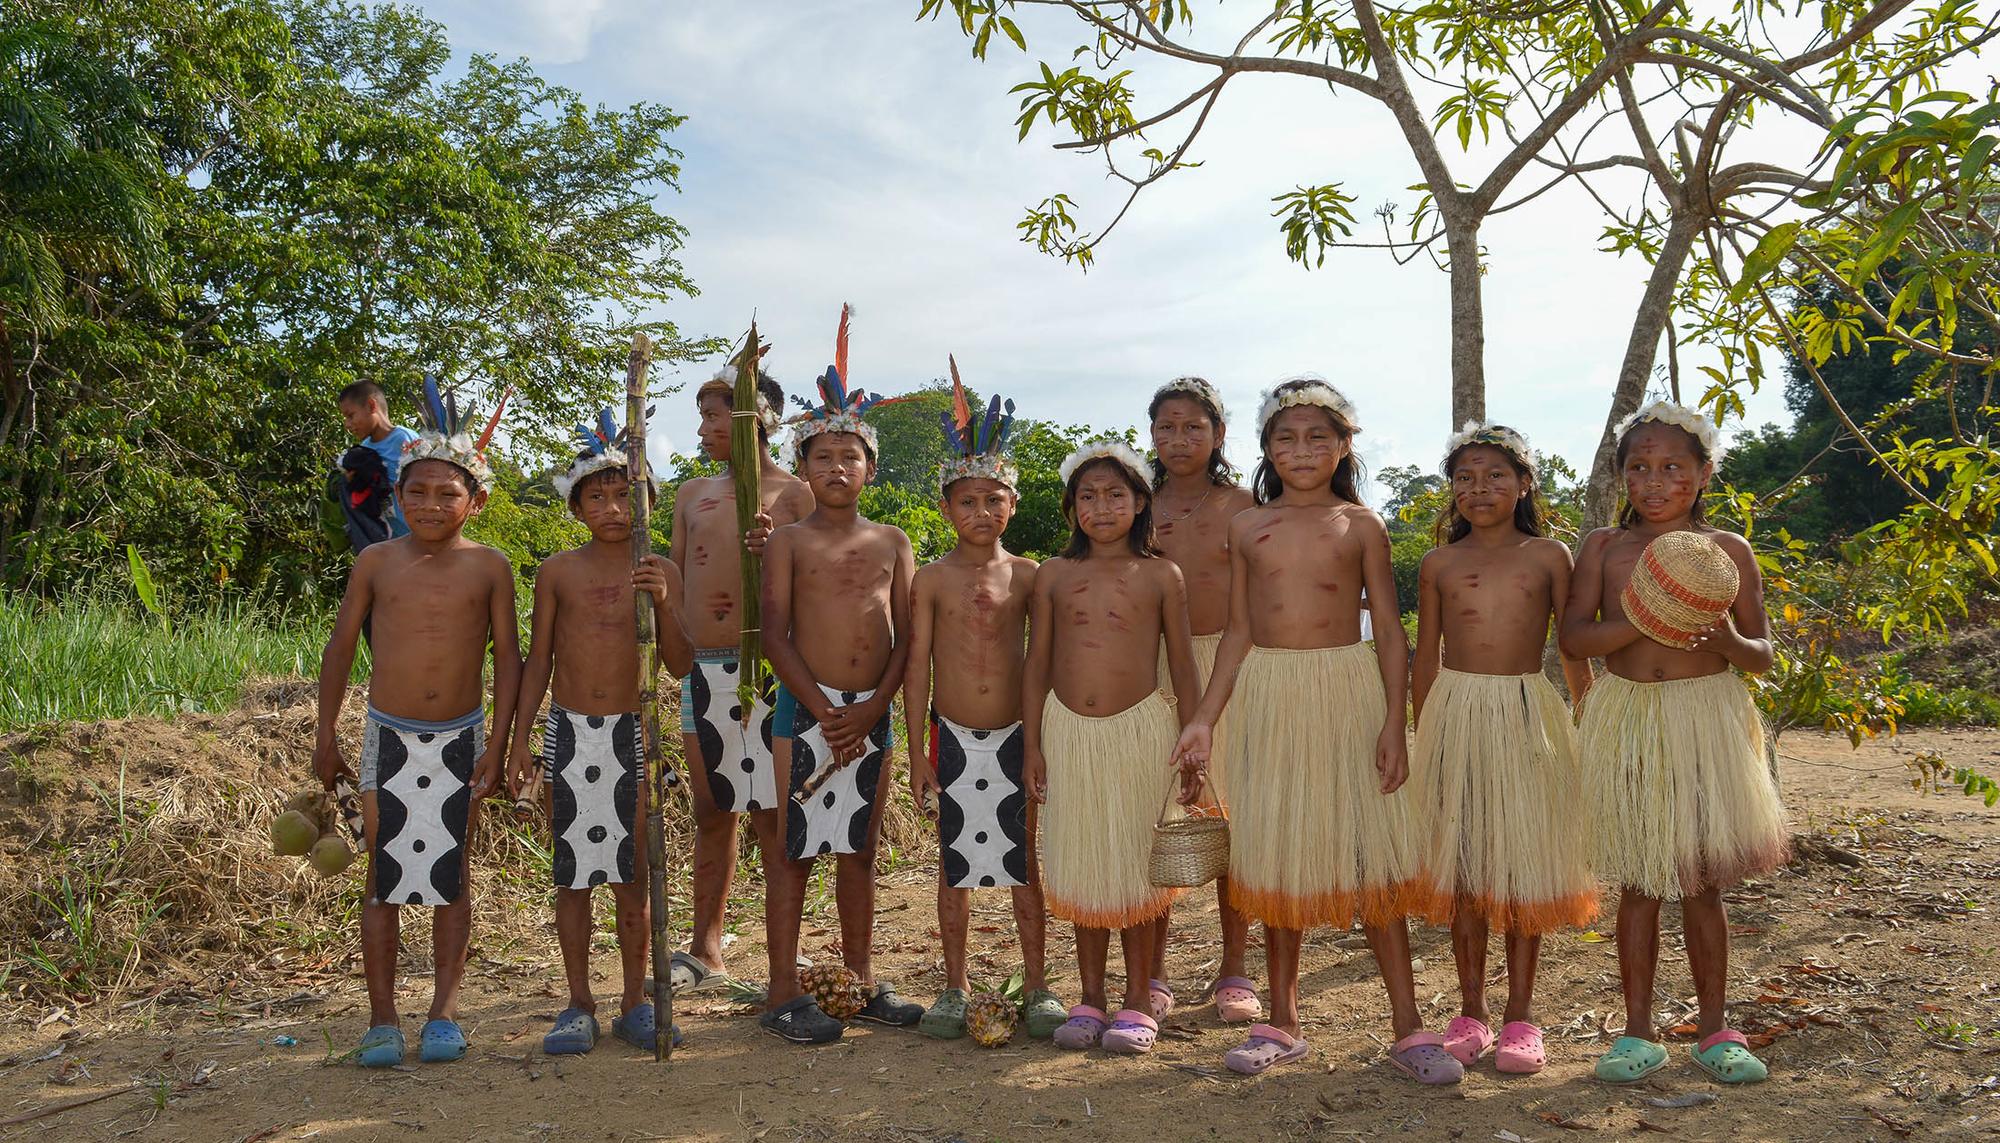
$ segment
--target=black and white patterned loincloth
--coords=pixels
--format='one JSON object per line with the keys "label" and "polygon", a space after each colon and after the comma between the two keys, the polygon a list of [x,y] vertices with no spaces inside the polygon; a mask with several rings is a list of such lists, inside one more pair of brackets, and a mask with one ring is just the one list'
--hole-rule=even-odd
{"label": "black and white patterned loincloth", "polygon": [[552,702],[545,726],[544,750],[547,761],[545,776],[551,795],[554,883],[558,888],[587,889],[597,885],[631,883],[636,876],[636,827],[643,798],[644,764],[639,750],[640,716],[636,713],[602,716],[576,714]]}
{"label": "black and white patterned loincloth", "polygon": [[445,906],[458,900],[464,888],[464,848],[471,804],[470,778],[485,744],[484,711],[477,709],[460,719],[440,724],[386,716],[370,707],[365,725],[362,766],[363,779],[372,777],[377,800],[377,828],[371,856],[372,901],[383,904]]}
{"label": "black and white patterned loincloth", "polygon": [[773,809],[780,804],[772,751],[774,682],[767,677],[765,687],[753,703],[747,726],[738,699],[738,664],[735,650],[700,651],[682,689],[682,730],[696,737],[706,780],[715,808],[729,813]]}
{"label": "black and white patterned loincloth", "polygon": [[963,727],[933,712],[931,759],[941,792],[938,805],[941,871],[949,888],[1018,887],[1028,883],[1028,798],[1023,784],[1024,730],[1019,722],[998,730],[981,730]]}
{"label": "black and white patterned loincloth", "polygon": [[[833,760],[823,730],[805,705],[793,703],[790,803],[786,817],[786,855],[795,861],[827,854],[859,853],[865,849],[876,810],[875,799],[884,760],[893,743],[891,720],[886,712],[869,733],[867,752],[859,759],[833,769],[828,780],[809,796],[801,797],[806,782]],[[872,698],[874,691],[844,692],[821,686],[822,693],[835,706],[846,706]]]}

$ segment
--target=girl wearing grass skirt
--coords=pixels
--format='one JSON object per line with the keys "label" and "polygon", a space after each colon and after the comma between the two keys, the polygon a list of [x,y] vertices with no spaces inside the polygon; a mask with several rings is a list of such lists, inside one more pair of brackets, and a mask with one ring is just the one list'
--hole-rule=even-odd
{"label": "girl wearing grass skirt", "polygon": [[[1721,890],[1783,863],[1787,836],[1783,810],[1765,757],[1761,722],[1738,671],[1761,674],[1773,663],[1758,566],[1747,540],[1705,524],[1701,497],[1722,451],[1715,425],[1697,411],[1658,401],[1618,425],[1616,458],[1626,497],[1617,526],[1593,531],[1581,549],[1561,627],[1562,651],[1575,658],[1604,657],[1609,673],[1591,689],[1578,733],[1597,873],[1620,890],[1617,944],[1627,1015],[1625,1032],[1595,1067],[1600,1080],[1635,1083],[1667,1064],[1667,1053],[1654,1028],[1652,1007],[1662,900],[1681,901],[1685,942],[1699,1007],[1694,1063],[1723,1083],[1756,1082],[1768,1073],[1741,1033],[1724,1026],[1729,937]],[[1679,648],[1644,637],[1620,599],[1650,541],[1671,531],[1692,531],[1714,541],[1736,566],[1741,586],[1722,618]]]}
{"label": "girl wearing grass skirt", "polygon": [[[1228,415],[1219,394],[1206,380],[1190,376],[1171,380],[1156,391],[1147,408],[1155,459],[1151,462],[1157,541],[1163,555],[1180,567],[1188,592],[1190,628],[1199,686],[1207,686],[1228,617],[1230,572],[1228,536],[1229,520],[1255,503],[1223,453]],[[1219,1017],[1226,1023],[1249,1023],[1262,1015],[1260,1002],[1245,969],[1248,922],[1229,903],[1227,874],[1216,881],[1222,948],[1211,990]],[[1156,935],[1152,981],[1155,1016],[1163,1019],[1174,1002],[1165,967],[1167,923],[1163,918]],[[1225,747],[1230,726],[1225,722],[1218,732],[1218,749],[1210,761],[1209,778],[1218,801],[1228,805],[1228,765]],[[1160,679],[1170,677],[1164,645],[1158,662]]]}
{"label": "girl wearing grass skirt", "polygon": [[[1159,1033],[1148,988],[1155,924],[1169,909],[1173,894],[1150,883],[1148,872],[1152,826],[1174,786],[1170,763],[1183,712],[1191,709],[1197,693],[1182,574],[1153,547],[1150,487],[1142,459],[1121,441],[1095,441],[1073,452],[1060,466],[1065,488],[1062,504],[1073,534],[1062,556],[1045,562],[1037,572],[1030,603],[1030,646],[1024,673],[1024,780],[1041,810],[1043,890],[1050,913],[1075,923],[1082,1001],[1053,1035],[1060,1047],[1138,1053],[1151,1050]],[[1126,972],[1123,1007],[1107,1017],[1106,961],[1112,929],[1119,930]],[[1165,640],[1173,694],[1159,690],[1155,654]],[[1181,800],[1190,803],[1198,793],[1199,773],[1190,765],[1182,781]]]}
{"label": "girl wearing grass skirt", "polygon": [[[1504,933],[1509,991],[1497,1043],[1496,1066],[1502,1073],[1538,1073],[1546,1062],[1542,1030],[1532,1022],[1531,1001],[1542,933],[1587,921],[1596,911],[1596,888],[1582,848],[1563,841],[1581,810],[1580,780],[1569,711],[1540,668],[1553,616],[1559,624],[1573,566],[1567,546],[1545,535],[1531,450],[1520,434],[1504,426],[1469,423],[1449,443],[1443,470],[1451,500],[1437,527],[1439,545],[1424,558],[1419,571],[1419,626],[1412,693],[1417,726],[1411,785],[1434,921],[1450,922],[1463,1012],[1446,1027],[1444,1048],[1468,1068],[1496,1042],[1484,993],[1488,929]],[[1572,694],[1582,697],[1591,682],[1587,664],[1566,659],[1562,665]]]}
{"label": "girl wearing grass skirt", "polygon": [[[1307,1056],[1298,1013],[1299,956],[1304,930],[1325,924],[1346,928],[1359,916],[1390,996],[1396,1041],[1389,1056],[1396,1067],[1426,1083],[1457,1082],[1463,1071],[1436,1034],[1420,1030],[1404,916],[1423,901],[1405,782],[1408,766],[1404,719],[1407,649],[1399,619],[1386,528],[1358,499],[1359,467],[1350,447],[1357,428],[1352,404],[1324,380],[1303,378],[1282,383],[1266,397],[1259,415],[1262,458],[1253,482],[1258,506],[1233,518],[1230,531],[1232,574],[1230,616],[1211,682],[1178,746],[1179,757],[1205,765],[1212,751],[1213,729],[1234,696],[1231,742],[1231,897],[1237,908],[1265,925],[1271,1021],[1251,1025],[1249,1039],[1224,1057],[1229,1068],[1251,1075]],[[1377,637],[1372,649],[1360,639],[1361,594],[1365,587]]]}

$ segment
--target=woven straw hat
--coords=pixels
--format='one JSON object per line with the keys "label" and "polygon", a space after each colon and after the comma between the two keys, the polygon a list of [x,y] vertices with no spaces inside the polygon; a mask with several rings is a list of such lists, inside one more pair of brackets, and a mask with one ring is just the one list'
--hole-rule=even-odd
{"label": "woven straw hat", "polygon": [[1645,636],[1671,648],[1686,649],[1696,632],[1715,623],[1731,608],[1739,587],[1739,572],[1734,562],[1712,539],[1691,531],[1672,531],[1655,538],[1646,546],[1620,598],[1626,616]]}

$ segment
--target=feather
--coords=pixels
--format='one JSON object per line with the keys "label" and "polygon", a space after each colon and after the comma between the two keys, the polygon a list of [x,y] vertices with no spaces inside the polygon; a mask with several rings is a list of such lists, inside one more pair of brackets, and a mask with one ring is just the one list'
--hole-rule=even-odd
{"label": "feather", "polygon": [[475,451],[483,454],[487,447],[499,423],[506,404],[512,392],[512,386],[504,389],[489,420],[475,444]]}
{"label": "feather", "polygon": [[997,426],[1001,401],[1000,395],[996,394],[991,397],[978,439],[978,448],[982,451],[992,451],[993,436]]}
{"label": "feather", "polygon": [[597,426],[599,434],[604,442],[608,446],[617,439],[618,433],[612,410],[608,407],[600,409],[597,420]]}
{"label": "feather", "polygon": [[830,365],[827,371],[818,380],[818,388],[822,402],[821,407],[830,410],[836,410],[841,406],[835,401],[834,394],[835,388],[838,384],[838,375],[835,366]]}
{"label": "feather", "polygon": [[[961,433],[969,431],[972,419],[967,394],[962,382],[954,356],[948,355],[953,385],[953,398],[952,419]],[[964,437],[954,433],[954,439],[959,442],[960,449],[965,449]]]}
{"label": "feather", "polygon": [[948,444],[956,454],[965,452],[961,437],[950,413],[939,411],[939,420],[943,433]]}
{"label": "feather", "polygon": [[837,332],[834,369],[837,375],[836,386],[843,384],[850,375],[848,353],[850,325],[853,309],[850,303],[843,303],[840,320]]}
{"label": "feather", "polygon": [[456,389],[446,392],[445,397],[447,413],[446,423],[443,432],[448,437],[457,435],[460,429],[458,408],[456,400]]}
{"label": "feather", "polygon": [[440,398],[437,382],[434,374],[424,373],[422,380],[422,393],[433,431],[448,435],[448,428],[446,422],[446,409]]}
{"label": "feather", "polygon": [[583,455],[596,455],[601,447],[600,441],[595,431],[582,423],[574,425],[574,430],[581,444]]}
{"label": "feather", "polygon": [[997,455],[1005,446],[1014,422],[1015,402],[1009,398],[1004,404],[1004,415],[1001,420],[996,440],[988,450]]}

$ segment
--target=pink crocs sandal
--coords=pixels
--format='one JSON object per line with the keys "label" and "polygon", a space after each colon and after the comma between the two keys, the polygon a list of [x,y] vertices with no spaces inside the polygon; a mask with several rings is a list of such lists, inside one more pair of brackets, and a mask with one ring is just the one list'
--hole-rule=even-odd
{"label": "pink crocs sandal", "polygon": [[1231,1071],[1246,1075],[1259,1075],[1275,1066],[1303,1059],[1309,1052],[1309,1045],[1304,1040],[1295,1038],[1270,1025],[1259,1023],[1251,1025],[1247,1041],[1226,1053],[1224,1059],[1225,1066]]}
{"label": "pink crocs sandal", "polygon": [[1155,1020],[1165,1020],[1175,1009],[1175,999],[1169,984],[1157,979],[1151,979],[1149,983],[1149,1007]]}
{"label": "pink crocs sandal", "polygon": [[1052,1039],[1059,1048],[1071,1050],[1086,1050],[1098,1046],[1107,1026],[1106,1014],[1099,1008],[1080,1004],[1069,1009],[1069,1019],[1053,1031]]}
{"label": "pink crocs sandal", "polygon": [[1252,981],[1240,976],[1222,977],[1216,981],[1213,990],[1216,1009],[1221,1020],[1225,1023],[1237,1024],[1253,1021],[1262,1015],[1262,1009]]}
{"label": "pink crocs sandal", "polygon": [[1463,1067],[1471,1068],[1494,1042],[1494,1034],[1491,1028],[1485,1021],[1467,1016],[1460,1016],[1451,1021],[1444,1032],[1443,1046]]}
{"label": "pink crocs sandal", "polygon": [[1502,1027],[1495,1056],[1497,1071],[1509,1074],[1535,1074],[1546,1066],[1546,1053],[1542,1029],[1527,1021],[1512,1021]]}
{"label": "pink crocs sandal", "polygon": [[1396,1069],[1426,1085],[1447,1085],[1461,1082],[1464,1072],[1463,1065],[1444,1048],[1444,1037],[1432,1032],[1417,1032],[1395,1043],[1389,1051],[1389,1061]]}
{"label": "pink crocs sandal", "polygon": [[1129,1008],[1120,1010],[1115,1016],[1109,1029],[1102,1033],[1101,1044],[1105,1051],[1118,1054],[1140,1054],[1151,1051],[1157,1039],[1158,1025],[1154,1018],[1142,1012]]}

